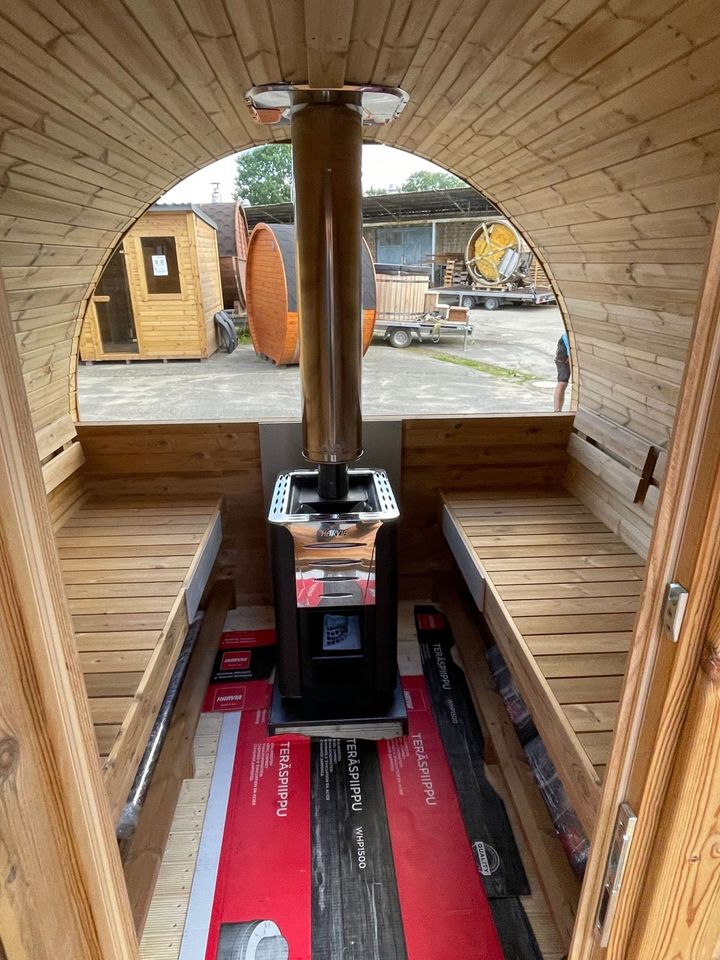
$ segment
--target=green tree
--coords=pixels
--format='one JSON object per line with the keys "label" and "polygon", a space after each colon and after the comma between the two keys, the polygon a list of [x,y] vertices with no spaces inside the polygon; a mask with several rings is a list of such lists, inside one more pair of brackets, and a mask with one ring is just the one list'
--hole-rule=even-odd
{"label": "green tree", "polygon": [[420,170],[413,173],[402,183],[400,188],[401,192],[437,191],[439,190],[458,189],[465,186],[463,181],[451,174],[443,172],[424,171]]}
{"label": "green tree", "polygon": [[371,186],[363,191],[363,196],[379,196],[386,195],[391,192],[393,192],[393,187],[389,188],[377,186]]}
{"label": "green tree", "polygon": [[260,146],[244,152],[237,157],[237,166],[233,197],[243,203],[253,205],[261,205],[290,202],[292,198],[292,163],[291,146],[286,143]]}

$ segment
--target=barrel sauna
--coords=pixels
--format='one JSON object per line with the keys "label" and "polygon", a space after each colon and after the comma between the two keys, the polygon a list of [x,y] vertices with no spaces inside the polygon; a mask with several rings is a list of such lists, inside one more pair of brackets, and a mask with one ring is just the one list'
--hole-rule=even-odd
{"label": "barrel sauna", "polygon": [[218,250],[224,307],[228,309],[234,309],[237,302],[241,309],[245,309],[245,286],[249,236],[247,220],[243,207],[237,201],[204,204],[198,205],[217,225]]}
{"label": "barrel sauna", "polygon": [[532,254],[520,233],[509,221],[499,218],[488,218],[483,220],[473,233],[466,247],[465,259],[470,276],[474,283],[487,287],[501,287],[507,284],[517,284],[525,279],[532,259]]}
{"label": "barrel sauna", "polygon": [[[246,292],[248,323],[255,352],[280,366],[298,363],[300,350],[296,276],[296,242],[294,224],[256,224],[250,236],[247,261]],[[367,351],[371,342],[376,318],[376,299],[375,272],[369,248],[363,240],[363,354]]]}
{"label": "barrel sauna", "polygon": [[376,265],[377,321],[392,322],[411,320],[421,315],[426,311],[425,296],[429,288],[429,279],[427,271],[383,264]]}

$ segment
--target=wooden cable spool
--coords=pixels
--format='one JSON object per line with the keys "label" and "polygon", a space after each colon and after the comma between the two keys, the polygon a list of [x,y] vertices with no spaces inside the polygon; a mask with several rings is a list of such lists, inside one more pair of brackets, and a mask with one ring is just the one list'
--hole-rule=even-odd
{"label": "wooden cable spool", "polygon": [[246,270],[249,240],[249,231],[245,212],[242,206],[237,202],[200,204],[200,208],[216,223],[218,230],[218,248],[223,296],[223,304],[226,309],[233,309],[237,301],[242,309],[246,306],[245,297]]}
{"label": "wooden cable spool", "polygon": [[468,270],[474,282],[486,287],[501,287],[507,284],[516,282],[524,277],[531,257],[529,249],[522,236],[509,221],[499,218],[486,218],[474,231],[466,247],[465,258]]}
{"label": "wooden cable spool", "polygon": [[[255,352],[280,366],[298,363],[300,350],[296,273],[296,248],[295,229],[292,224],[256,224],[250,236],[247,261],[246,290],[248,324]],[[363,241],[362,281],[363,285],[363,353],[366,353],[372,339],[376,316],[375,272],[368,245]]]}

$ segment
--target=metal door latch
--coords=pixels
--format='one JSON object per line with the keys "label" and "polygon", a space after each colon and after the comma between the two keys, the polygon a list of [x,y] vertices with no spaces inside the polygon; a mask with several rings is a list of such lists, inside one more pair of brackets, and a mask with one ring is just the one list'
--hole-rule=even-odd
{"label": "metal door latch", "polygon": [[688,591],[680,584],[675,581],[667,585],[663,614],[663,626],[672,642],[676,643],[679,638],[688,598]]}
{"label": "metal door latch", "polygon": [[606,867],[602,892],[596,919],[596,930],[602,949],[608,945],[614,915],[632,840],[638,818],[627,802],[620,805]]}

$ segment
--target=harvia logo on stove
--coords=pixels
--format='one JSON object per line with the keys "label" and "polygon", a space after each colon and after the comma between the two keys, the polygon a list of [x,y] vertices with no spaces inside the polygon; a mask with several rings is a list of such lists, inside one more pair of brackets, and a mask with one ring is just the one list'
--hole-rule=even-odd
{"label": "harvia logo on stove", "polygon": [[496,850],[490,845],[481,841],[477,841],[473,844],[473,848],[478,865],[482,875],[487,877],[491,876],[496,872],[500,865],[500,858]]}
{"label": "harvia logo on stove", "polygon": [[347,535],[348,531],[343,528],[334,527],[330,528],[320,528],[317,535],[321,538],[326,538],[331,539]]}

